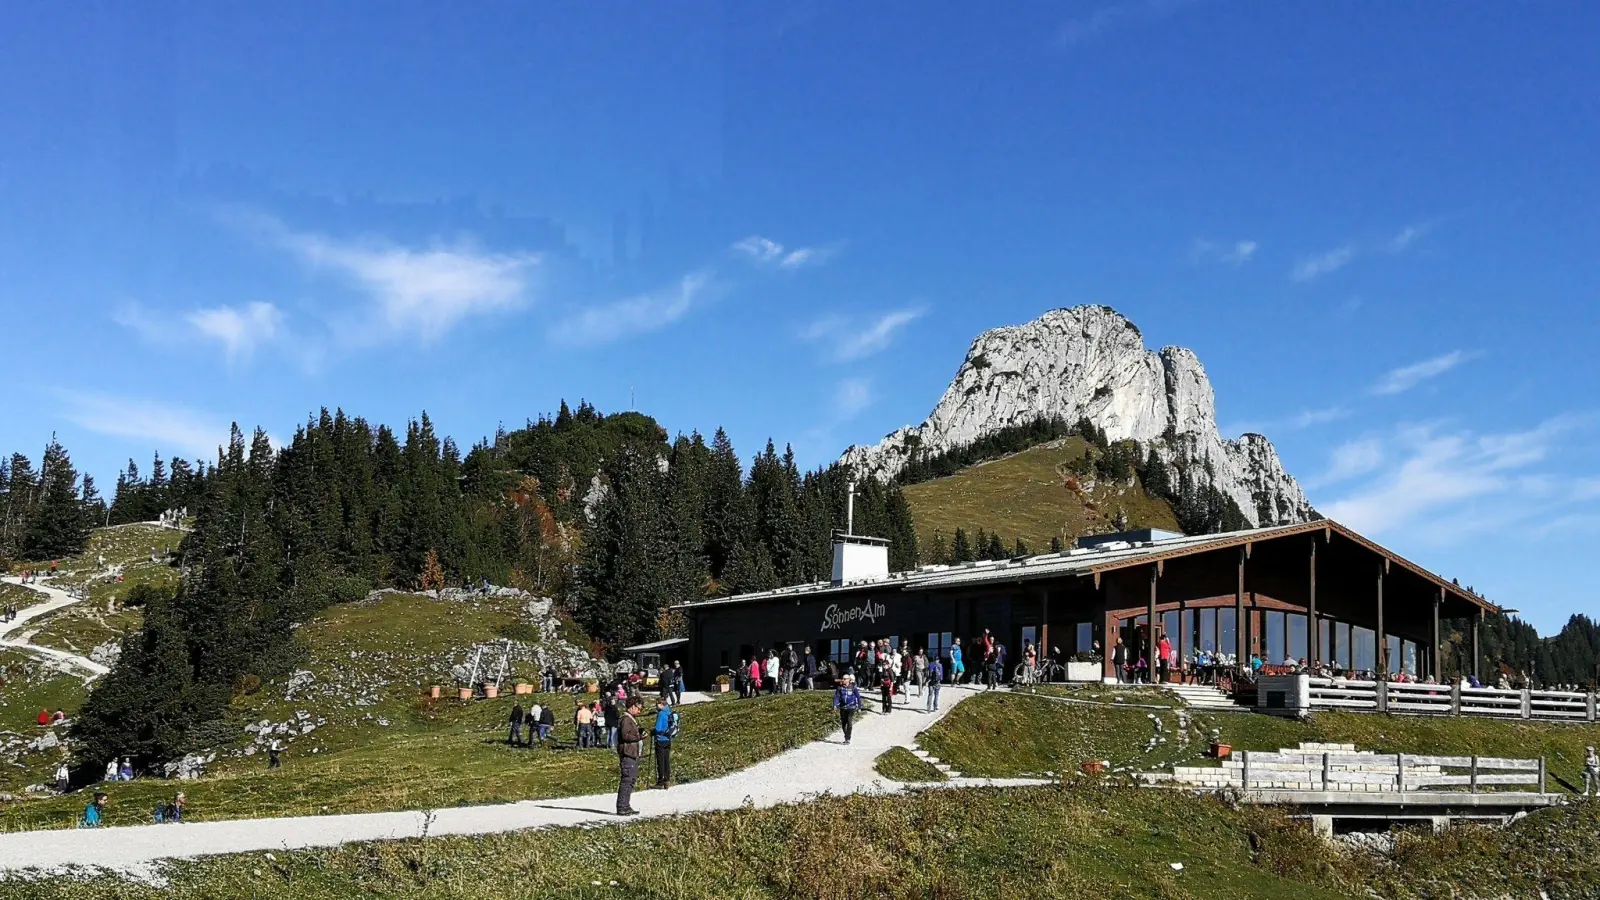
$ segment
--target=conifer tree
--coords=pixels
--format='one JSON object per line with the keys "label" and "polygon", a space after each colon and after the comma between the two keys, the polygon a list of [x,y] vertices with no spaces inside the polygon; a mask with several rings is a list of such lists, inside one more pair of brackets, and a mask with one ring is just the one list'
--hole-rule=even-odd
{"label": "conifer tree", "polygon": [[963,528],[957,526],[953,537],[950,556],[952,563],[963,563],[972,561],[976,558]]}
{"label": "conifer tree", "polygon": [[85,514],[80,498],[77,474],[64,447],[52,436],[41,461],[39,499],[21,543],[21,558],[31,560],[57,559],[79,552],[87,542],[92,524]]}

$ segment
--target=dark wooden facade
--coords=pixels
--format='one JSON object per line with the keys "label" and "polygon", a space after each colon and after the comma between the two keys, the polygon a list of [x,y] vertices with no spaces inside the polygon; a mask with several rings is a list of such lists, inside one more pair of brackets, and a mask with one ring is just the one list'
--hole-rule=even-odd
{"label": "dark wooden facade", "polygon": [[[1388,669],[1391,635],[1415,650],[1417,675],[1438,673],[1439,619],[1468,617],[1475,625],[1489,603],[1332,522],[1318,522],[1218,536],[1216,540],[1169,549],[1159,542],[1136,554],[1110,554],[1102,564],[1091,554],[1074,558],[1074,571],[1049,573],[1002,568],[983,584],[941,584],[959,568],[871,584],[801,589],[792,593],[728,599],[684,606],[691,640],[684,659],[692,685],[703,686],[751,653],[788,644],[813,647],[819,659],[827,658],[837,642],[892,638],[913,647],[943,647],[956,636],[966,645],[987,627],[1007,644],[1016,663],[1025,638],[1069,653],[1087,650],[1090,640],[1109,650],[1120,636],[1136,657],[1154,658],[1150,648],[1165,629],[1187,659],[1201,622],[1233,621],[1231,645],[1213,648],[1243,658],[1266,651],[1272,639],[1267,624],[1277,624],[1288,640],[1291,624],[1304,623],[1305,652],[1296,655],[1315,665],[1329,651],[1349,663],[1350,641],[1363,640],[1370,646],[1371,668]],[[1220,643],[1222,629],[1214,627],[1211,645]],[[1105,674],[1111,675],[1110,653],[1106,651]],[[1144,627],[1154,613],[1157,628]]]}

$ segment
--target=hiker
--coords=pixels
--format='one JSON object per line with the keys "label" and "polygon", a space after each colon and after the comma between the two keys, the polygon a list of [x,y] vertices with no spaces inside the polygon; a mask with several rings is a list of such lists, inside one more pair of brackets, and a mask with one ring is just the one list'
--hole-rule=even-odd
{"label": "hiker", "polygon": [[539,739],[541,743],[548,739],[553,730],[555,723],[555,718],[552,706],[546,705],[541,710],[538,717],[538,725]]}
{"label": "hiker", "polygon": [[949,652],[951,663],[951,672],[952,684],[960,684],[964,674],[963,656],[959,638],[955,638]]}
{"label": "hiker", "polygon": [[1024,684],[1033,684],[1038,663],[1037,658],[1037,651],[1031,641],[1025,641],[1023,653],[1024,660],[1023,677]]}
{"label": "hiker", "polygon": [[658,700],[658,710],[652,731],[654,736],[654,748],[657,774],[656,787],[663,789],[668,788],[671,775],[671,765],[670,758],[672,742],[679,732],[679,716],[664,697]]}
{"label": "hiker", "polygon": [[776,650],[770,650],[765,665],[766,690],[769,695],[779,693],[780,661]]}
{"label": "hiker", "polygon": [[70,773],[67,764],[63,761],[56,770],[55,775],[56,786],[58,793],[66,793],[70,785]]}
{"label": "hiker", "polygon": [[671,702],[674,707],[681,705],[683,692],[685,685],[685,675],[681,661],[674,661],[670,675],[672,681]]}
{"label": "hiker", "polygon": [[103,780],[106,782],[114,782],[118,781],[118,770],[117,759],[114,758],[107,763]]}
{"label": "hiker", "polygon": [[895,688],[895,677],[893,667],[887,663],[880,666],[879,677],[879,683],[881,694],[881,713],[886,715],[892,712],[892,705]]}
{"label": "hiker", "polygon": [[269,757],[269,761],[268,766],[269,770],[281,768],[281,755],[283,748],[282,742],[275,738],[268,747]]}
{"label": "hiker", "polygon": [[635,717],[640,709],[638,700],[630,698],[620,724],[617,751],[619,758],[619,782],[617,798],[617,815],[622,816],[631,816],[639,814],[631,805],[631,796],[636,782],[641,740],[640,729]]}
{"label": "hiker", "polygon": [[1008,662],[1008,650],[1004,643],[996,642],[995,649],[995,659],[994,682],[997,687],[1003,685]]}
{"label": "hiker", "polygon": [[934,656],[926,661],[927,665],[926,708],[930,713],[939,709],[939,695],[943,673],[942,665],[938,657]]}
{"label": "hiker", "polygon": [[601,746],[607,749],[614,749],[614,743],[610,735],[611,730],[608,726],[609,721],[606,704],[595,704],[593,708],[593,721],[594,739],[597,746]]}
{"label": "hiker", "polygon": [[87,806],[80,820],[78,828],[96,828],[100,826],[108,799],[107,795],[102,792],[98,792],[93,795],[91,803]]}
{"label": "hiker", "polygon": [[119,780],[126,782],[134,779],[134,773],[130,757],[124,757],[119,770]]}
{"label": "hiker", "polygon": [[154,819],[156,823],[178,823],[182,821],[183,812],[186,807],[186,797],[184,793],[178,792],[170,803],[158,805],[154,812]]}
{"label": "hiker", "polygon": [[928,656],[924,648],[919,648],[911,662],[912,675],[911,673],[910,683],[917,688],[919,696],[923,691],[928,679]]}
{"label": "hiker", "polygon": [[750,697],[754,698],[760,696],[763,678],[763,671],[759,655],[752,655],[750,662],[749,670],[750,686]]}
{"label": "hiker", "polygon": [[38,725],[41,727],[48,727],[50,723],[50,716],[47,709],[41,708],[36,720]]}
{"label": "hiker", "polygon": [[1118,638],[1112,653],[1113,674],[1118,684],[1126,683],[1128,676],[1128,651],[1122,639]]}
{"label": "hiker", "polygon": [[541,693],[552,693],[555,689],[555,673],[553,667],[546,667],[541,674],[541,682],[540,689]]}
{"label": "hiker", "polygon": [[522,732],[525,714],[520,702],[515,702],[509,716],[509,724],[508,745],[519,746],[522,742]]}
{"label": "hiker", "polygon": [[838,711],[845,744],[851,744],[854,716],[862,707],[862,698],[856,685],[854,676],[846,672],[839,677],[839,684],[835,690],[831,707]]}
{"label": "hiker", "polygon": [[1583,796],[1587,797],[1591,795],[1591,788],[1600,793],[1600,755],[1597,755],[1595,746],[1587,746],[1586,753],[1584,775],[1584,791]]}
{"label": "hiker", "polygon": [[58,709],[51,718],[50,726],[60,725],[65,723],[67,718],[64,710]]}
{"label": "hiker", "polygon": [[814,689],[815,679],[817,672],[817,664],[815,656],[811,647],[807,646],[804,650],[802,688],[809,691]]}

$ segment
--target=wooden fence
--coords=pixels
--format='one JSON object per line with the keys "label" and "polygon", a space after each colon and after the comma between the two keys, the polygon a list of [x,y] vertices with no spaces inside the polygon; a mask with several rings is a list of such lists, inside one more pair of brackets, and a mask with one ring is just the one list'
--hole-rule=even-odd
{"label": "wooden fence", "polygon": [[1437,685],[1310,678],[1309,683],[1309,704],[1314,709],[1349,709],[1421,715],[1458,715],[1579,722],[1596,722],[1596,693],[1541,690],[1510,690],[1463,687],[1459,685]]}

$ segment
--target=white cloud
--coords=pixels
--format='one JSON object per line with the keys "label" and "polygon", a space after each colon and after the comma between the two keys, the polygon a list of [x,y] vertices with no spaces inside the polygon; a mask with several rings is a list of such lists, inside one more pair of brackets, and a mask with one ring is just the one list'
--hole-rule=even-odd
{"label": "white cloud", "polygon": [[835,314],[818,319],[801,330],[800,335],[802,340],[823,344],[829,358],[839,363],[871,356],[887,348],[902,329],[922,316],[926,310],[922,307],[909,307],[883,313],[875,316],[846,316]]}
{"label": "white cloud", "polygon": [[836,388],[835,401],[837,415],[840,420],[852,418],[872,404],[873,398],[870,381],[863,378],[853,378],[840,381]]}
{"label": "white cloud", "polygon": [[1114,29],[1129,25],[1159,21],[1197,0],[1125,0],[1101,7],[1088,15],[1067,20],[1057,31],[1056,42],[1061,47],[1076,46]]}
{"label": "white cloud", "polygon": [[734,243],[729,249],[745,257],[758,266],[774,265],[779,268],[791,271],[823,263],[833,252],[833,248],[804,247],[790,248],[760,235],[752,235]]}
{"label": "white cloud", "polygon": [[1291,272],[1291,278],[1298,282],[1308,282],[1338,270],[1348,264],[1355,257],[1355,249],[1348,244],[1316,256],[1305,258],[1299,261]]}
{"label": "white cloud", "polygon": [[279,335],[283,322],[282,312],[271,303],[254,302],[241,309],[229,306],[197,310],[186,316],[186,320],[201,336],[220,342],[230,360],[248,358],[258,345],[268,343]]}
{"label": "white cloud", "polygon": [[1370,437],[1343,443],[1333,449],[1328,470],[1307,484],[1318,486],[1338,483],[1374,471],[1382,465],[1384,458],[1383,444],[1376,438]]}
{"label": "white cloud", "polygon": [[1409,225],[1396,234],[1385,244],[1385,248],[1388,252],[1397,254],[1403,252],[1431,229],[1431,225],[1426,223],[1415,225]]}
{"label": "white cloud", "polygon": [[213,461],[219,447],[228,441],[230,421],[187,408],[146,399],[91,392],[62,390],[54,392],[61,402],[62,416],[69,421],[95,433],[141,442],[151,449]]}
{"label": "white cloud", "polygon": [[1475,358],[1477,354],[1457,350],[1412,364],[1394,369],[1384,374],[1371,388],[1371,393],[1379,395],[1392,395],[1404,392],[1424,381],[1438,376],[1471,359]]}
{"label": "white cloud", "polygon": [[533,253],[504,254],[484,252],[466,244],[415,249],[380,241],[346,242],[315,234],[293,232],[279,225],[274,230],[280,244],[317,268],[332,270],[353,281],[371,297],[382,326],[390,332],[431,342],[467,316],[517,309],[527,300],[532,275],[541,258]]}
{"label": "white cloud", "polygon": [[1343,419],[1349,415],[1349,410],[1342,407],[1326,407],[1326,408],[1302,410],[1288,421],[1291,426],[1298,429],[1310,427]]}
{"label": "white cloud", "polygon": [[558,323],[551,332],[551,337],[559,341],[582,345],[607,343],[635,335],[660,330],[681,318],[706,297],[712,284],[711,273],[707,271],[689,273],[670,287],[583,309]]}
{"label": "white cloud", "polygon": [[1378,473],[1377,479],[1329,502],[1316,504],[1324,514],[1359,531],[1376,535],[1404,530],[1438,544],[1450,543],[1471,534],[1540,523],[1571,512],[1573,506],[1596,500],[1593,476],[1574,476],[1533,469],[1550,461],[1572,432],[1591,423],[1591,416],[1564,415],[1552,418],[1529,430],[1502,434],[1446,433],[1431,425],[1404,425],[1384,444],[1355,442],[1339,449],[1324,481],[1347,480],[1357,474]]}
{"label": "white cloud", "polygon": [[1212,261],[1236,267],[1242,266],[1252,259],[1259,246],[1258,242],[1249,239],[1235,241],[1231,244],[1221,243],[1205,239],[1196,239],[1191,252],[1191,261],[1196,262]]}

